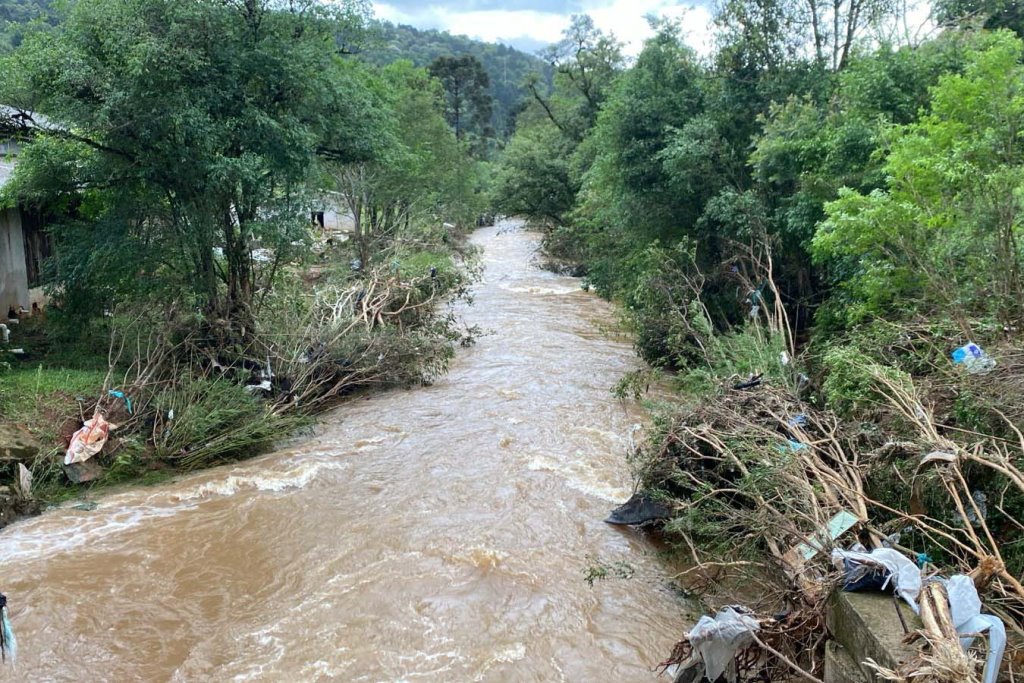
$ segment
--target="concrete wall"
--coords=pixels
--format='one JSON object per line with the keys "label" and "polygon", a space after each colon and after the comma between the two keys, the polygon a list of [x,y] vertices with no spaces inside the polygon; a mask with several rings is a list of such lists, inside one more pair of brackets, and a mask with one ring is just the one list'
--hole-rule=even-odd
{"label": "concrete wall", "polygon": [[0,214],[0,317],[5,317],[10,306],[31,308],[29,295],[25,257],[25,250],[20,213],[17,209],[1,209]]}

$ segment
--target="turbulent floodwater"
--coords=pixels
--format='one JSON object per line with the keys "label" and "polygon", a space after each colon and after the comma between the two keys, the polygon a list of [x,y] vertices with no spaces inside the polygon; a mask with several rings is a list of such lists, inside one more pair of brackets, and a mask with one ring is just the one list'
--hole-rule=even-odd
{"label": "turbulent floodwater", "polygon": [[[392,392],[351,403],[325,418],[314,439],[293,448],[161,486],[109,495],[91,512],[63,509],[17,524],[0,535],[0,591],[7,593],[21,652],[17,670],[0,666],[0,681],[321,681],[656,681],[655,667],[685,628],[685,607],[672,591],[651,546],[637,534],[607,526],[600,520],[631,493],[623,455],[636,412],[609,396],[609,387],[636,363],[629,343],[606,335],[614,312],[572,279],[554,276],[533,266],[536,238],[507,223],[474,234],[484,253],[485,274],[464,317],[490,333],[457,357],[449,374],[431,387]],[[631,566],[633,578],[584,583],[588,557]]]}

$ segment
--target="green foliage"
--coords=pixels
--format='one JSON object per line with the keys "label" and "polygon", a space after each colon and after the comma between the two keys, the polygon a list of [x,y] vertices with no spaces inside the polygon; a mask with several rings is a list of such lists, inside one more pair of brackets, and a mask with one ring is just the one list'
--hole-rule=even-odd
{"label": "green foliage", "polygon": [[157,455],[173,462],[183,469],[192,469],[252,454],[286,436],[304,421],[301,417],[277,415],[269,411],[267,406],[250,395],[240,386],[226,380],[189,379],[158,394],[152,402],[160,418],[160,425],[154,433],[153,440]]}
{"label": "green foliage", "polygon": [[493,205],[496,211],[509,215],[521,215],[558,225],[573,207],[579,185],[569,161],[574,147],[553,125],[542,124],[518,133],[505,149],[500,167],[493,185]]}
{"label": "green foliage", "polygon": [[188,3],[148,0],[114,3],[103,0],[79,0],[57,32],[33,34],[1,67],[0,100],[46,116],[45,132],[26,149],[11,184],[4,189],[10,199],[68,209],[62,226],[54,228],[60,258],[55,292],[92,292],[95,303],[130,293],[131,282],[148,281],[169,291],[197,292],[207,310],[236,318],[248,306],[261,283],[251,247],[285,249],[300,236],[311,183],[321,158],[353,160],[371,157],[381,145],[382,121],[367,76],[355,63],[338,60],[335,47],[338,36],[360,30],[357,6],[302,4],[303,12],[278,10],[270,0],[240,6],[207,0]]}
{"label": "green foliage", "polygon": [[823,392],[830,407],[842,415],[849,416],[869,414],[878,407],[887,405],[886,393],[882,393],[885,382],[889,382],[908,391],[914,391],[910,376],[890,366],[881,365],[854,346],[838,346],[828,350],[821,361],[827,374],[823,387]]}
{"label": "green foliage", "polygon": [[490,84],[488,75],[480,61],[471,55],[465,55],[458,57],[440,56],[428,66],[428,72],[441,83],[444,91],[444,114],[459,141],[468,133],[473,133],[480,137],[490,137],[493,133],[490,124],[492,116],[492,97],[488,91]]}
{"label": "green foliage", "polygon": [[1019,36],[1024,37],[1024,8],[1014,0],[939,0],[935,3],[936,19],[943,24],[963,24],[967,26],[980,26],[989,30],[1004,29],[1012,30]]}
{"label": "green foliage", "polygon": [[19,46],[23,40],[29,24],[35,22],[55,24],[57,20],[56,14],[58,3],[51,0],[0,0],[0,55]]}
{"label": "green foliage", "polygon": [[439,84],[426,71],[399,60],[381,71],[381,97],[391,113],[387,143],[373,161],[331,165],[329,171],[341,206],[354,220],[352,240],[355,251],[364,268],[368,267],[401,236],[412,240],[420,227],[450,222],[461,230],[472,226],[483,212],[484,190],[480,187],[481,166],[470,159],[466,145],[459,142],[444,119],[444,94]]}
{"label": "green foliage", "polygon": [[990,35],[987,46],[969,55],[964,74],[944,75],[931,92],[931,111],[918,122],[893,129],[891,149],[884,167],[888,188],[866,194],[845,189],[837,200],[826,205],[828,216],[813,240],[814,257],[828,266],[833,280],[840,283],[848,305],[848,321],[853,324],[866,316],[942,310],[954,317],[968,312],[991,311],[1006,317],[1019,316],[1024,285],[1020,275],[1024,254],[1020,246],[1021,190],[1024,185],[1024,158],[1019,150],[1017,122],[1024,114],[1022,42],[1009,33]]}
{"label": "green foliage", "polygon": [[512,135],[517,115],[521,110],[528,91],[524,85],[529,74],[538,72],[540,81],[546,88],[551,82],[551,68],[536,57],[505,45],[488,43],[435,30],[424,30],[404,25],[395,25],[388,22],[373,22],[371,26],[371,38],[356,57],[381,67],[399,60],[409,60],[417,67],[427,67],[439,57],[471,55],[481,63],[488,76],[490,93],[493,99],[493,117],[490,123],[499,138],[506,139]]}
{"label": "green foliage", "polygon": [[626,562],[621,560],[612,561],[612,562],[603,561],[598,558],[588,555],[586,559],[588,563],[584,570],[584,580],[589,587],[593,588],[595,581],[605,580],[610,578],[629,579],[633,577],[635,573],[634,568]]}

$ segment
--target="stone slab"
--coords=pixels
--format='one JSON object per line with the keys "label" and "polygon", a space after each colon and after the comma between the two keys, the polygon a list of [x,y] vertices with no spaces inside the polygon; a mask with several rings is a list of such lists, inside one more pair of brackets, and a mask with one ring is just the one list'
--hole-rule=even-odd
{"label": "stone slab", "polygon": [[831,640],[826,643],[823,683],[867,683],[867,679],[858,665],[844,648],[837,641]]}
{"label": "stone slab", "polygon": [[903,644],[904,632],[897,610],[902,613],[908,629],[912,631],[922,627],[920,620],[903,600],[896,601],[891,594],[868,592],[853,593],[836,591],[830,599],[826,615],[826,624],[833,637],[859,666],[868,681],[880,680],[872,670],[863,664],[869,658],[888,669],[895,669],[919,652],[916,646]]}
{"label": "stone slab", "polygon": [[30,463],[38,455],[40,448],[36,441],[26,429],[10,424],[0,424],[0,462],[19,462]]}

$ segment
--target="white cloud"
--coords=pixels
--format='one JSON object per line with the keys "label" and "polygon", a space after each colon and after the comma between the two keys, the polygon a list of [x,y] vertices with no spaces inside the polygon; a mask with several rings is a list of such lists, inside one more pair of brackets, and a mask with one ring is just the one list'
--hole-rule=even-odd
{"label": "white cloud", "polygon": [[[408,24],[422,28],[436,28],[491,42],[545,44],[556,42],[571,20],[568,13],[537,10],[493,10],[461,11],[445,5],[429,5],[413,11],[403,10],[385,2],[374,2],[377,17],[388,21]],[[583,3],[583,11],[591,15],[599,28],[613,33],[626,44],[626,54],[636,55],[642,47],[642,42],[653,34],[645,16],[650,14],[682,19],[687,42],[703,55],[709,53],[711,48],[711,12],[703,5],[693,6],[672,0],[589,0]]]}

